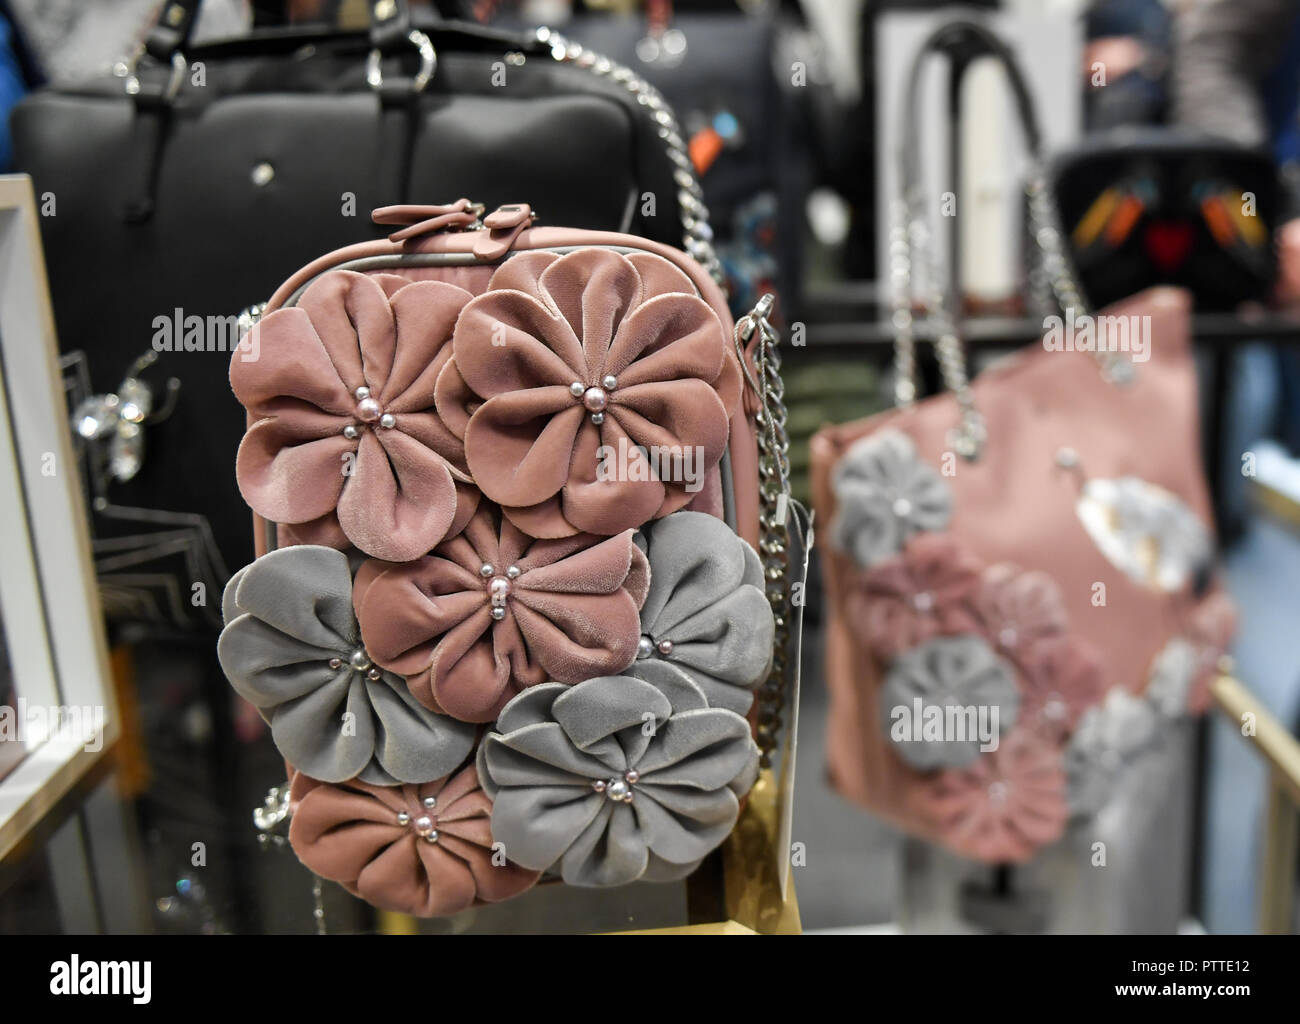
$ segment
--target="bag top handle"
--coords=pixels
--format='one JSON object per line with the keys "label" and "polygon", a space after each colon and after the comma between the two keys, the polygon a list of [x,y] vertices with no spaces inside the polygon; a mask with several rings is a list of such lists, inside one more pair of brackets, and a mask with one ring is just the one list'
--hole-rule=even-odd
{"label": "bag top handle", "polygon": [[[142,52],[165,64],[172,62],[174,55],[184,51],[188,46],[202,6],[202,0],[166,0],[161,9],[157,21],[145,37]],[[371,42],[375,49],[387,53],[405,43],[413,29],[408,0],[368,0]]]}
{"label": "bag top handle", "polygon": [[[1027,147],[1034,165],[1027,188],[1029,220],[1033,242],[1039,251],[1047,280],[1060,307],[1084,309],[1084,301],[1065,253],[1041,167],[1041,135],[1033,99],[1020,65],[1009,46],[986,25],[967,19],[957,19],[941,25],[927,36],[911,62],[903,102],[898,154],[900,182],[890,243],[894,266],[892,274],[895,336],[895,405],[901,409],[912,405],[917,393],[913,305],[913,269],[918,263],[926,277],[920,311],[932,321],[939,365],[945,388],[953,393],[959,409],[959,421],[948,437],[953,450],[968,460],[977,460],[988,437],[985,423],[976,406],[955,313],[941,287],[924,206],[924,182],[921,172],[919,117],[920,74],[928,55],[945,52],[954,63],[991,54],[1004,67],[1014,96]],[[1118,385],[1132,380],[1133,363],[1113,352],[1097,355],[1104,376]]]}
{"label": "bag top handle", "polygon": [[898,160],[903,189],[910,183],[915,186],[920,181],[920,116],[919,105],[920,79],[927,57],[936,53],[945,53],[954,61],[966,61],[981,56],[994,56],[1006,71],[1030,155],[1037,160],[1041,153],[1041,136],[1034,102],[1018,60],[1006,42],[984,24],[968,19],[957,19],[940,25],[925,39],[912,61],[904,94]]}

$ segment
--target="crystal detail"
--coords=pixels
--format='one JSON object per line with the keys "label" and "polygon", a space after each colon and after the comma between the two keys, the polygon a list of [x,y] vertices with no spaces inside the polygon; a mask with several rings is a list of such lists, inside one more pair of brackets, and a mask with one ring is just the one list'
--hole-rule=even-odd
{"label": "crystal detail", "polygon": [[72,417],[74,427],[79,436],[87,440],[96,440],[106,435],[117,423],[119,399],[116,394],[90,396],[79,403]]}
{"label": "crystal detail", "polygon": [[120,482],[130,481],[139,471],[143,462],[144,440],[143,432],[138,424],[130,421],[118,421],[116,432],[112,435],[109,445],[109,473]]}
{"label": "crystal detail", "polygon": [[138,378],[128,377],[119,385],[117,397],[120,403],[119,415],[124,419],[133,423],[140,423],[148,416],[152,409],[153,399],[152,393],[148,385]]}

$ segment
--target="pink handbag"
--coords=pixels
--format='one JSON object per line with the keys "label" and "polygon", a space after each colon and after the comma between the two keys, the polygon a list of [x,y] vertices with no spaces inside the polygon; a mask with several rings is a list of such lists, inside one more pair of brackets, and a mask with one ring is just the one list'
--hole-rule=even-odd
{"label": "pink handbag", "polygon": [[[1087,318],[1062,252],[1041,174],[1033,175],[1028,191],[1031,226],[1064,317],[1045,321],[1045,341],[998,362],[968,385],[959,331],[941,299],[922,304],[933,331],[947,393],[915,403],[911,269],[925,255],[926,237],[918,185],[900,203],[905,226],[896,230],[896,408],[859,422],[824,428],[812,443],[814,504],[830,535],[825,557],[829,775],[840,792],[913,833],[985,862],[1022,862],[1063,835],[1070,818],[1098,812],[1122,783],[1125,765],[1161,734],[1162,720],[1205,709],[1211,676],[1235,626],[1231,602],[1211,587],[1213,547],[1209,500],[1200,463],[1195,373],[1189,346],[1189,298],[1172,288],[1146,291]],[[1028,95],[1006,47],[991,38],[991,50],[1002,57],[1029,120]],[[1121,325],[1135,327],[1126,351],[1095,351],[1099,329],[1114,344]],[[903,182],[919,182],[916,146],[903,146]]]}
{"label": "pink handbag", "polygon": [[381,208],[373,218],[396,228],[389,237],[331,252],[295,273],[276,291],[231,358],[230,385],[249,415],[235,475],[254,516],[258,556],[226,586],[218,658],[233,688],[260,712],[290,773],[255,819],[262,830],[287,824],[289,846],[312,871],[381,908],[434,917],[516,897],[545,877],[588,888],[684,880],[727,839],[775,743],[798,634],[788,610],[801,564],[787,553],[798,536],[785,517],[787,469],[769,299],[734,325],[717,281],[690,254],[631,235],[538,226],[525,203],[484,210],[464,199],[445,206]]}

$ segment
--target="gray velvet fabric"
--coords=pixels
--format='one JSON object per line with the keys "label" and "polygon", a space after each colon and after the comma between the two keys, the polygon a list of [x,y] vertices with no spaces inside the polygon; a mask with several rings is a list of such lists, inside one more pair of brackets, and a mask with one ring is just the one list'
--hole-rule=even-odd
{"label": "gray velvet fabric", "polygon": [[981,738],[970,733],[969,716],[963,721],[963,736],[947,735],[935,741],[918,736],[923,724],[915,719],[915,701],[920,700],[923,715],[934,715],[930,708],[956,707],[982,709],[998,707],[997,736],[1005,737],[1015,722],[1020,704],[1013,668],[993,652],[981,637],[971,634],[936,638],[896,656],[887,673],[879,696],[883,727],[889,736],[895,723],[895,708],[904,708],[911,721],[912,739],[892,742],[893,748],[906,762],[921,770],[964,767],[980,757]]}
{"label": "gray velvet fabric", "polygon": [[[756,551],[719,519],[699,512],[681,511],[647,525],[636,538],[651,566],[650,588],[641,613],[641,632],[656,645],[655,653],[632,664],[625,673],[671,689],[676,685],[667,669],[677,669],[700,687],[711,705],[746,715],[753,701],[752,690],[766,677],[773,656],[774,618],[764,591],[763,569]],[[670,654],[659,653],[657,645],[665,640],[673,644]]]}
{"label": "gray velvet fabric", "polygon": [[1095,814],[1107,805],[1115,794],[1122,775],[1129,766],[1157,743],[1161,737],[1156,711],[1148,701],[1115,686],[1108,694],[1104,703],[1085,712],[1067,746],[1064,759],[1067,776],[1068,801],[1072,815],[1083,816]]}
{"label": "gray velvet fabric", "polygon": [[[402,678],[385,672],[374,682],[350,666],[349,658],[362,644],[351,601],[351,573],[346,556],[337,550],[315,546],[294,546],[268,553],[237,573],[226,587],[222,603],[225,626],[218,643],[218,658],[235,691],[255,705],[269,724],[276,747],[289,762],[307,775],[332,784],[355,778],[377,785],[419,784],[446,776],[465,760],[474,745],[477,727],[428,710],[411,697]],[[342,659],[341,668],[330,668],[332,658]]]}
{"label": "gray velvet fabric", "polygon": [[[557,869],[568,885],[613,886],[640,880],[665,881],[684,877],[731,832],[739,813],[739,800],[758,776],[758,752],[745,719],[733,712],[708,706],[702,690],[677,671],[668,692],[631,675],[599,677],[568,687],[554,682],[528,688],[508,704],[477,752],[480,783],[493,799],[492,833],[511,861],[535,870]],[[629,770],[636,772],[632,802],[617,801],[593,788],[593,782],[620,782]]]}
{"label": "gray velvet fabric", "polygon": [[952,502],[950,490],[938,472],[920,459],[911,438],[896,429],[886,429],[858,440],[845,454],[834,470],[831,484],[836,497],[837,512],[829,527],[831,546],[850,555],[859,566],[870,567],[898,553],[909,538],[917,532],[943,530],[949,522]]}

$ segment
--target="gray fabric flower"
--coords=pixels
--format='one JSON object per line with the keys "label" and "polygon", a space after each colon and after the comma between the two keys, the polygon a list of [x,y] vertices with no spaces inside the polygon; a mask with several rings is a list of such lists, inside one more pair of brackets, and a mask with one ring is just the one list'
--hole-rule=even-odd
{"label": "gray fabric flower", "polygon": [[671,696],[647,681],[628,676],[604,676],[568,686],[551,682],[528,688],[510,701],[478,749],[480,783],[493,799],[492,833],[512,862],[534,870],[557,868],[566,884],[585,886],[617,886],[638,880],[667,881],[684,877],[731,832],[739,813],[739,800],[757,778],[758,752],[745,719],[728,710],[708,707],[704,693],[679,672]]}
{"label": "gray fabric flower", "polygon": [[764,590],[763,568],[755,550],[720,520],[704,513],[680,511],[646,526],[635,542],[646,552],[651,571],[649,592],[641,611],[641,638],[637,659],[625,672],[668,690],[676,686],[675,674],[683,673],[702,690],[710,705],[746,715],[753,701],[752,691],[767,674],[773,656],[774,618]]}
{"label": "gray fabric flower", "polygon": [[836,467],[831,481],[839,509],[830,526],[831,544],[850,555],[861,567],[869,567],[898,553],[907,539],[918,532],[943,530],[949,521],[952,501],[950,491],[940,474],[918,457],[913,441],[896,429],[886,429],[853,443]]}
{"label": "gray fabric flower", "polygon": [[372,666],[362,644],[351,598],[352,576],[346,555],[334,549],[317,546],[292,546],[268,553],[235,574],[222,596],[225,626],[218,643],[218,658],[234,689],[260,711],[281,754],[297,769],[318,780],[335,784],[356,777],[375,785],[419,784],[446,776],[465,760],[475,741],[476,727],[423,708],[410,694],[403,679]]}
{"label": "gray fabric flower", "polygon": [[1154,709],[1148,701],[1135,697],[1120,687],[1114,687],[1101,706],[1089,709],[1081,719],[1065,750],[1068,800],[1072,816],[1087,816],[1097,813],[1109,802],[1126,767],[1141,754],[1152,746],[1159,736]]}
{"label": "gray fabric flower", "polygon": [[[961,768],[976,760],[993,724],[991,709],[997,707],[997,736],[1005,735],[1016,721],[1020,700],[1012,668],[989,648],[982,638],[971,633],[934,639],[897,656],[888,670],[880,694],[882,720],[900,756],[916,769]],[[985,726],[985,738],[980,738],[981,725]]]}
{"label": "gray fabric flower", "polygon": [[1172,637],[1156,656],[1152,663],[1145,697],[1155,710],[1166,718],[1178,718],[1187,714],[1191,691],[1201,667],[1200,655],[1194,645],[1183,637]]}

